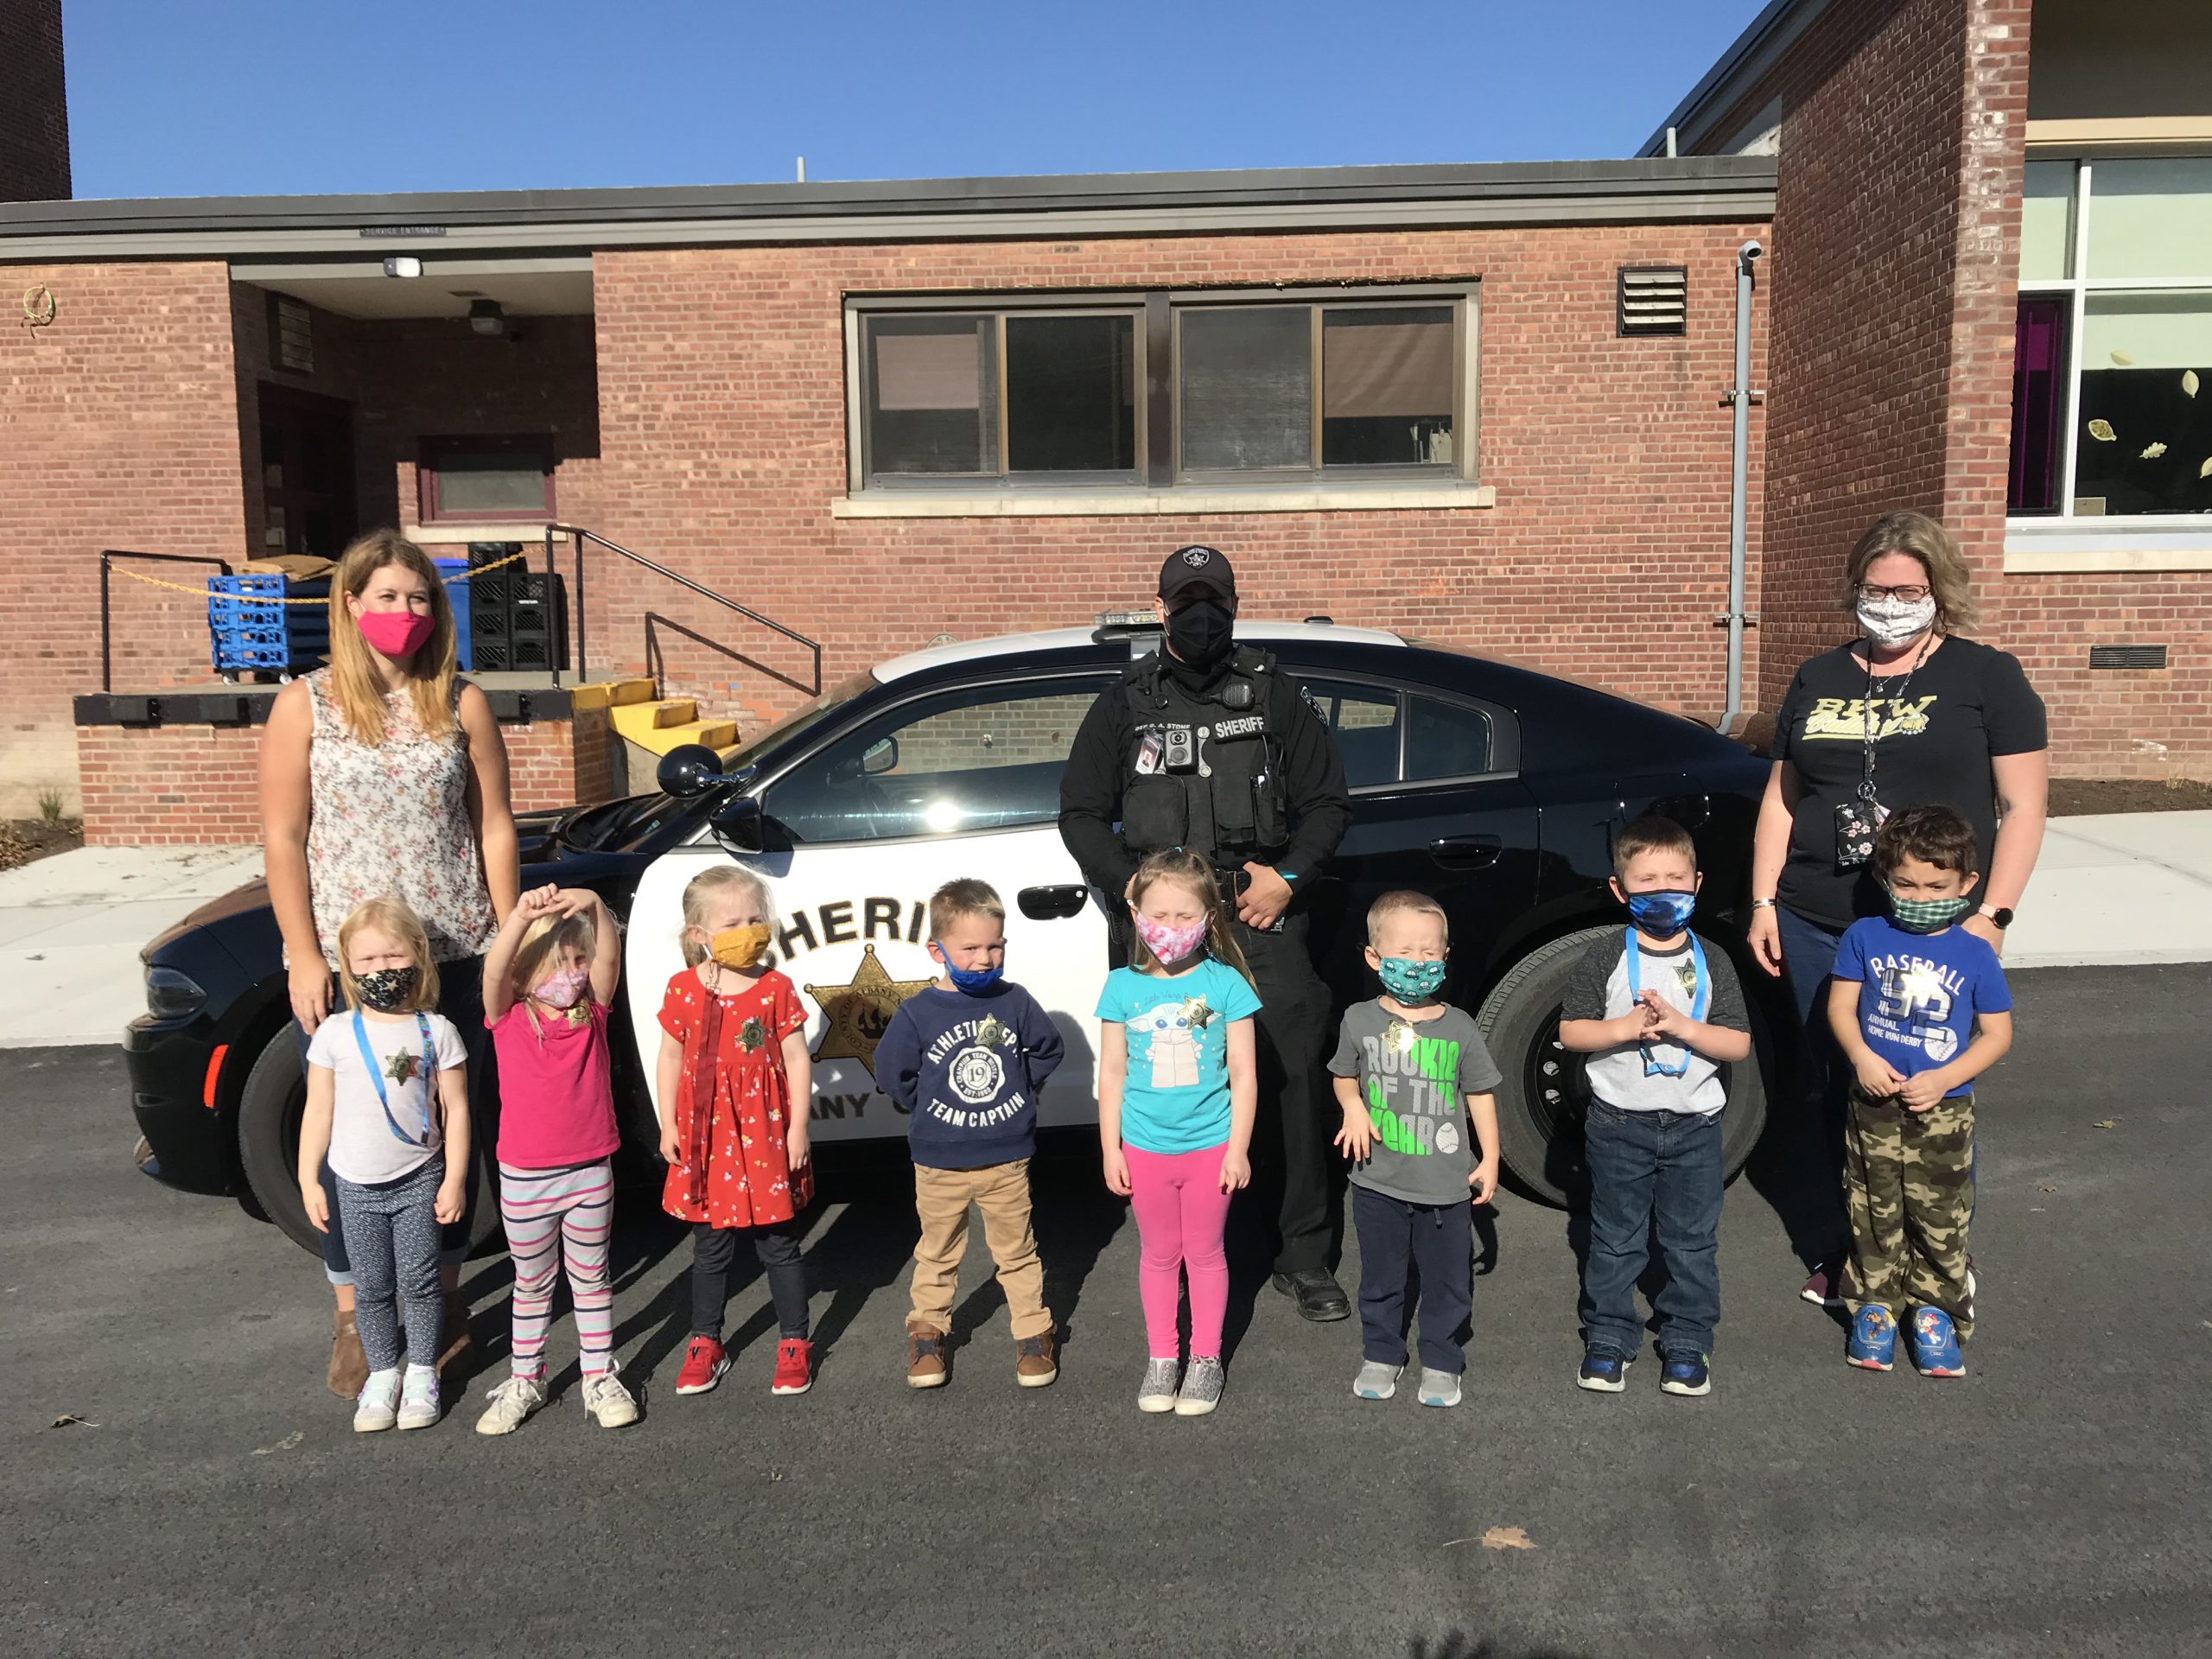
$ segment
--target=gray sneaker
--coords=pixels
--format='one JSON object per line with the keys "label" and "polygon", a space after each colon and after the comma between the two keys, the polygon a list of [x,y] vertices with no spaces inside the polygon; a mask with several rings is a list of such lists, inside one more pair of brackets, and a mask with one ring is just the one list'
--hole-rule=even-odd
{"label": "gray sneaker", "polygon": [[425,1428],[438,1423],[441,1414],[438,1380],[434,1369],[410,1367],[404,1378],[396,1425],[401,1430]]}
{"label": "gray sneaker", "polygon": [[1152,1358],[1148,1360],[1138,1395],[1138,1408],[1141,1412],[1160,1414],[1176,1409],[1179,1364],[1175,1359]]}
{"label": "gray sneaker", "polygon": [[1352,1384],[1352,1391],[1356,1397],[1364,1400],[1382,1401],[1393,1398],[1402,1368],[1370,1360],[1363,1362]]}
{"label": "gray sneaker", "polygon": [[1194,1357],[1190,1362],[1174,1403],[1176,1415],[1199,1416],[1211,1414],[1219,1402],[1224,1389],[1225,1375],[1222,1361],[1217,1357]]}
{"label": "gray sneaker", "polygon": [[528,1417],[544,1404],[547,1397],[541,1380],[512,1376],[489,1392],[486,1408],[475,1425],[477,1433],[486,1435],[504,1435],[514,1432]]}
{"label": "gray sneaker", "polygon": [[1457,1406],[1461,1401],[1461,1380],[1459,1375],[1423,1367],[1418,1395],[1419,1402],[1423,1406],[1448,1408]]}
{"label": "gray sneaker", "polygon": [[634,1398],[620,1381],[618,1371],[612,1370],[584,1380],[582,1393],[586,1409],[601,1428],[613,1428],[636,1422],[639,1413]]}
{"label": "gray sneaker", "polygon": [[397,1368],[382,1373],[372,1373],[359,1395],[352,1426],[356,1433],[378,1432],[392,1428],[397,1419],[397,1410],[401,1391],[401,1378]]}

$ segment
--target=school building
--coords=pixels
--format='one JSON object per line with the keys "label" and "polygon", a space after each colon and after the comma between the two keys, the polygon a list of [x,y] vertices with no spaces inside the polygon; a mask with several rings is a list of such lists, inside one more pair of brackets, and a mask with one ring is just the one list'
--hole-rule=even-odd
{"label": "school building", "polygon": [[81,800],[92,840],[253,840],[252,747],[270,690],[211,670],[204,579],[271,554],[334,554],[355,530],[390,523],[456,559],[526,549],[543,629],[479,661],[516,753],[518,804],[554,805],[621,787],[626,745],[748,729],[880,659],[938,639],[1065,625],[1147,598],[1161,555],[1195,540],[1231,554],[1250,613],[1380,626],[1582,677],[1755,732],[1803,656],[1847,637],[1840,571],[1865,522],[1895,505],[1936,513],[1969,550],[1989,640],[2018,652],[2050,705],[2059,774],[2212,778],[2212,8],[2124,9],[2057,0],[1776,0],[1628,160],[1185,174],[262,199],[71,200],[58,0],[0,3],[0,541],[8,548],[0,813],[56,787]]}

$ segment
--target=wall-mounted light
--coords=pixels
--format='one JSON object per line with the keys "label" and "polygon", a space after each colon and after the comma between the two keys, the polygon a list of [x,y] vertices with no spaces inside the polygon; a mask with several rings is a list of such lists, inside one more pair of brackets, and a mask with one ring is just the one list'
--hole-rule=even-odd
{"label": "wall-mounted light", "polygon": [[419,257],[410,256],[395,256],[386,257],[383,262],[384,273],[389,277],[400,278],[416,278],[423,275],[423,264]]}
{"label": "wall-mounted light", "polygon": [[506,326],[502,305],[497,301],[487,297],[472,301],[469,307],[468,318],[470,327],[479,335],[495,336],[503,333]]}

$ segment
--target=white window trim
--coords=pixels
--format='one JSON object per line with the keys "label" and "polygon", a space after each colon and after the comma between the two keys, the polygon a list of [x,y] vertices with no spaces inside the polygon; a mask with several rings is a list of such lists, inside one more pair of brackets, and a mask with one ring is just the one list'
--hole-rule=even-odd
{"label": "white window trim", "polygon": [[1407,486],[1348,485],[1320,488],[1293,486],[1229,490],[1180,486],[1162,489],[1124,486],[1077,491],[1010,487],[969,493],[933,490],[874,490],[830,499],[831,517],[840,519],[1148,516],[1274,512],[1420,511],[1487,509],[1497,505],[1494,486],[1456,483]]}

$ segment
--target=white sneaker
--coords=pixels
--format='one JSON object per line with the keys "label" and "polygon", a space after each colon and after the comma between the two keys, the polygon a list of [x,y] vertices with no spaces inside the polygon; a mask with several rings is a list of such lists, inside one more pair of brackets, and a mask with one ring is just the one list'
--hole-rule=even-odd
{"label": "white sneaker", "polygon": [[1462,1397],[1461,1379],[1459,1375],[1438,1370],[1425,1366],[1422,1370],[1418,1395],[1419,1402],[1424,1406],[1445,1408],[1457,1407]]}
{"label": "white sneaker", "polygon": [[639,1414],[636,1402],[620,1380],[618,1372],[612,1370],[585,1380],[582,1392],[587,1410],[601,1428],[615,1428],[636,1422]]}
{"label": "white sneaker", "polygon": [[353,1424],[355,1433],[378,1432],[392,1428],[397,1420],[397,1407],[401,1395],[401,1377],[397,1368],[381,1372],[372,1372],[359,1397]]}
{"label": "white sneaker", "polygon": [[1387,1401],[1394,1396],[1402,1369],[1371,1360],[1363,1361],[1352,1385],[1352,1392],[1357,1398],[1372,1401]]}
{"label": "white sneaker", "polygon": [[503,1435],[514,1432],[527,1418],[545,1403],[547,1396],[541,1380],[512,1376],[491,1390],[486,1408],[476,1423],[476,1433],[486,1435]]}
{"label": "white sneaker", "polygon": [[437,1424],[441,1415],[438,1380],[433,1367],[410,1365],[403,1381],[396,1426],[402,1430],[423,1428]]}
{"label": "white sneaker", "polygon": [[1175,1410],[1179,1363],[1175,1358],[1151,1357],[1148,1361],[1141,1385],[1137,1402],[1140,1411],[1150,1414],[1163,1414]]}

